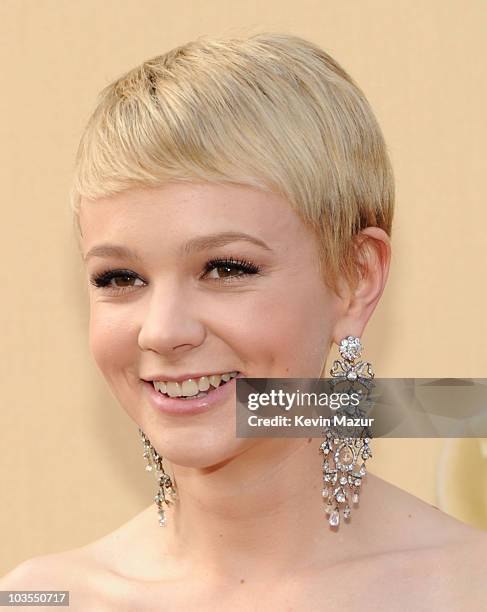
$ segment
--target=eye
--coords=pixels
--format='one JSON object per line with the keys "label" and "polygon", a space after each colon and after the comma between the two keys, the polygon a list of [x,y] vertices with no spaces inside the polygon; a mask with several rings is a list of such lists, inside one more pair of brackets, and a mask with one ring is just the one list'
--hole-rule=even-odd
{"label": "eye", "polygon": [[[135,274],[128,270],[107,270],[93,276],[90,281],[95,287],[108,289],[109,291],[117,294],[126,292],[127,288],[144,285],[144,282]],[[140,281],[139,285],[135,285],[135,281]]]}
{"label": "eye", "polygon": [[240,277],[256,274],[258,274],[260,270],[259,266],[253,264],[249,261],[231,258],[223,258],[219,259],[213,259],[207,262],[205,265],[204,275],[209,277],[213,280],[224,282],[233,282],[233,279]]}
{"label": "eye", "polygon": [[[239,278],[260,273],[260,267],[245,260],[230,258],[221,258],[208,261],[204,266],[203,277],[207,277],[212,281],[224,283],[233,282]],[[139,276],[130,270],[116,269],[108,269],[91,277],[90,283],[97,288],[102,289],[116,295],[127,293],[134,288],[142,286],[146,284]]]}

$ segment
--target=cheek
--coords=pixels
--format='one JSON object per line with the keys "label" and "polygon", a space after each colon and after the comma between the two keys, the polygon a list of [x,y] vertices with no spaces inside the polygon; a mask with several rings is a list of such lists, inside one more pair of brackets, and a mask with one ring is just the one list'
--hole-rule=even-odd
{"label": "cheek", "polygon": [[262,336],[262,342],[268,344],[269,351],[274,351],[276,367],[279,371],[278,376],[285,377],[303,378],[319,376],[326,358],[331,332],[331,322],[321,310],[316,308],[316,304],[311,300],[302,301],[293,297],[275,309]]}
{"label": "cheek", "polygon": [[233,347],[249,366],[248,375],[276,377],[319,377],[328,351],[334,317],[333,302],[326,293],[315,287],[305,285],[291,291],[277,287],[273,291],[257,292],[243,296],[233,308],[219,313],[220,330],[227,329],[225,337],[232,340]]}
{"label": "cheek", "polygon": [[108,303],[104,309],[104,304],[94,304],[90,310],[89,338],[90,350],[100,370],[108,380],[119,370],[134,363],[134,346],[137,347],[136,331],[131,329],[131,318],[127,309],[125,317],[122,308],[113,309]]}

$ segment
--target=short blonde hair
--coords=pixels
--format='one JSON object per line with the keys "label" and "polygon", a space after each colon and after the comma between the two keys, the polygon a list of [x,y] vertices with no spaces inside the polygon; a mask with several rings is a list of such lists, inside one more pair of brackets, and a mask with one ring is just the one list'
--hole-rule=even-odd
{"label": "short blonde hair", "polygon": [[336,291],[339,276],[353,286],[359,278],[360,266],[353,237],[366,226],[378,226],[390,235],[394,202],[394,182],[392,170],[381,130],[363,93],[340,65],[318,45],[293,35],[278,33],[259,33],[247,37],[222,39],[202,37],[144,62],[112,82],[102,90],[82,136],[76,156],[71,201],[79,232],[79,209],[81,198],[94,199],[111,195],[132,187],[157,186],[169,180],[222,182],[246,185],[278,193],[286,198],[294,210],[316,235],[324,281]]}

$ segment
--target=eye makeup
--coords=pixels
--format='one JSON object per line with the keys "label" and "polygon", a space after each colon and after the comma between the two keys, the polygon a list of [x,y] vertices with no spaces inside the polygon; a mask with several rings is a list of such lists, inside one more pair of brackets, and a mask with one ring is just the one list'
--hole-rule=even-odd
{"label": "eye makeup", "polygon": [[[249,276],[259,274],[261,270],[259,266],[247,260],[231,257],[224,257],[210,259],[205,263],[201,277],[203,280],[206,276],[210,282],[216,282],[222,284],[226,284],[237,282],[240,278]],[[109,268],[99,273],[93,275],[90,279],[90,283],[97,289],[102,289],[117,293],[125,293],[132,287],[136,287],[137,285],[129,283],[134,282],[141,281],[142,285],[146,283],[139,275],[132,271],[127,269],[113,269]],[[210,274],[215,271],[224,271],[229,276],[220,276],[211,278]],[[118,282],[121,278],[127,284],[121,285],[113,284],[112,281]]]}

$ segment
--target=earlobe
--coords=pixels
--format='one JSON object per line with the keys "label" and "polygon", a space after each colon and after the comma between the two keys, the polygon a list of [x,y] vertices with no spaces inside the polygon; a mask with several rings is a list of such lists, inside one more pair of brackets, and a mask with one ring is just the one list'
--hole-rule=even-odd
{"label": "earlobe", "polygon": [[367,323],[376,307],[385,287],[389,270],[391,254],[390,239],[383,229],[375,227],[370,227],[361,231],[358,236],[357,249],[357,261],[360,266],[359,279],[353,292],[348,296],[346,309],[335,325],[333,336],[334,342],[338,344],[341,339],[350,335],[361,337]]}

